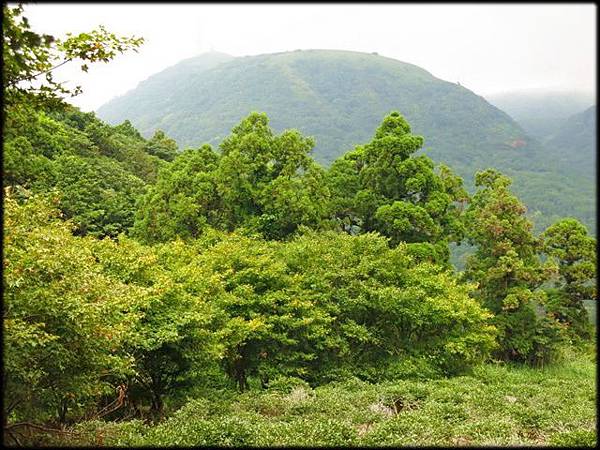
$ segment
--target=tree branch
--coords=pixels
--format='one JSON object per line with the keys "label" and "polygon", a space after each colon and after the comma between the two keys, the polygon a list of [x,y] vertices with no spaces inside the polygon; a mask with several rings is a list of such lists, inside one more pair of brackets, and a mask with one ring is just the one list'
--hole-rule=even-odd
{"label": "tree branch", "polygon": [[48,73],[69,62],[73,60],[71,58],[66,59],[66,60],[47,70],[39,72],[36,74],[23,77],[17,79],[8,83],[7,84],[12,86],[20,82],[25,80],[30,81],[34,79],[43,74]]}
{"label": "tree branch", "polygon": [[20,423],[11,424],[3,427],[4,431],[9,431],[14,428],[19,427],[28,427],[38,429],[43,431],[56,433],[65,434],[80,435],[81,433],[74,432],[63,430],[51,428],[44,427],[44,426],[28,422],[18,422]]}

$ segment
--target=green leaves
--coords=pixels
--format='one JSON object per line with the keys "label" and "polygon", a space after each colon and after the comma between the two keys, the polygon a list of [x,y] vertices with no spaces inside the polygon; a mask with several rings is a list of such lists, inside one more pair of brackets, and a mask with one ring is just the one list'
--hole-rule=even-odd
{"label": "green leaves", "polygon": [[149,140],[145,146],[145,150],[148,154],[156,156],[166,161],[172,161],[176,156],[178,152],[178,147],[176,142],[168,137],[162,130],[157,130],[151,139]]}
{"label": "green leaves", "polygon": [[[174,159],[173,163],[160,172],[156,186],[151,188],[141,201],[134,229],[135,236],[146,242],[163,242],[179,237],[185,239],[196,238],[209,226],[223,230],[243,229],[246,234],[258,233],[270,239],[282,239],[294,233],[299,226],[318,227],[327,213],[325,204],[329,193],[323,182],[324,172],[307,156],[315,142],[294,130],[288,130],[276,137],[268,126],[268,119],[265,114],[252,113],[237,126],[221,145],[221,153],[217,155],[208,144],[197,150],[188,149]],[[153,148],[164,140],[158,132],[148,145],[148,151],[160,156]]]}
{"label": "green leaves", "polygon": [[477,246],[477,252],[468,259],[464,279],[479,283],[475,295],[482,304],[496,314],[492,321],[500,331],[498,356],[503,359],[534,363],[541,363],[553,357],[562,339],[562,330],[545,304],[545,293],[538,289],[550,279],[554,269],[551,262],[544,264],[539,260],[540,241],[532,235],[532,223],[525,217],[526,207],[508,190],[511,180],[495,170],[490,169],[476,174],[476,184],[482,188],[474,195],[465,215],[467,233],[470,243]]}
{"label": "green leaves", "polygon": [[[467,296],[469,286],[461,286],[437,266],[414,263],[406,245],[402,244],[390,251],[385,239],[372,234],[352,236],[342,234],[311,232],[285,245],[285,259],[293,274],[298,277],[299,287],[314,303],[314,308],[321,309],[331,322],[327,328],[309,369],[318,380],[328,379],[333,373],[346,367],[356,374],[367,375],[373,367],[385,367],[409,356],[438,355],[439,368],[450,372],[462,370],[461,361],[466,366],[486,356],[494,344],[494,329],[485,324],[489,315]],[[464,355],[444,357],[443,346],[452,341],[464,343]]]}
{"label": "green leaves", "polygon": [[[22,17],[23,5],[12,8],[6,5],[3,8],[3,72],[5,88],[5,100],[7,106],[14,106],[23,101],[34,101],[46,105],[59,103],[65,95],[75,96],[81,92],[80,87],[68,88],[64,83],[55,81],[52,72],[57,68],[73,60],[79,60],[85,62],[108,62],[119,54],[132,50],[136,51],[139,46],[143,44],[143,38],[129,37],[118,37],[101,26],[96,30],[74,36],[68,33],[66,39],[62,41],[49,35],[40,35],[32,31],[26,18]],[[81,65],[82,71],[87,72],[89,67],[85,63]],[[46,81],[40,83],[42,75]]]}
{"label": "green leaves", "polygon": [[128,37],[118,37],[113,33],[109,33],[102,25],[96,30],[94,30],[89,33],[81,33],[75,36],[70,33],[67,33],[68,38],[63,41],[58,42],[57,48],[63,52],[65,57],[69,60],[76,59],[92,62],[108,62],[120,53],[132,50],[137,52],[137,48],[144,43],[144,38]]}
{"label": "green leaves", "polygon": [[469,198],[462,186],[462,179],[456,176],[445,166],[440,167],[439,173],[435,173],[433,163],[426,155],[413,156],[423,146],[423,137],[410,134],[410,126],[398,112],[391,112],[383,121],[371,142],[340,158],[333,164],[327,175],[332,193],[331,207],[333,216],[348,230],[377,231],[390,238],[390,244],[395,245],[401,242],[438,243],[451,241],[458,242],[462,239],[461,208],[459,204]]}
{"label": "green leaves", "polygon": [[567,325],[570,336],[576,339],[580,338],[589,339],[592,335],[592,331],[588,316],[583,304],[583,300],[596,299],[597,294],[596,279],[596,239],[589,236],[586,227],[574,218],[567,218],[559,221],[550,226],[541,236],[543,252],[558,263],[558,277],[554,279],[557,290],[550,291],[551,300],[550,308],[557,316],[560,321]]}
{"label": "green leaves", "polygon": [[[77,404],[87,407],[104,391],[111,388],[101,373],[110,373],[117,378],[131,372],[131,360],[123,350],[123,343],[130,328],[138,318],[133,312],[145,293],[141,288],[124,284],[104,274],[94,255],[95,241],[90,238],[77,238],[71,235],[71,224],[57,220],[57,211],[50,206],[48,201],[32,196],[24,205],[19,206],[8,190],[5,194],[5,221],[6,226],[4,263],[5,373],[7,384],[5,400],[13,404],[16,420],[51,419],[58,413],[58,421],[64,421],[66,412],[78,415],[84,412]],[[74,393],[72,397],[65,397],[66,392]]]}

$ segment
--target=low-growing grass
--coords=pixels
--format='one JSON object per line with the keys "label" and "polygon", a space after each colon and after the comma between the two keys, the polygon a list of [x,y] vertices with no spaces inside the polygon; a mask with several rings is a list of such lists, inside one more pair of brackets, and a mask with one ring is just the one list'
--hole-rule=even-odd
{"label": "low-growing grass", "polygon": [[539,369],[501,364],[487,364],[479,366],[468,376],[431,380],[402,380],[372,384],[355,379],[333,383],[312,389],[307,384],[299,383],[251,391],[217,402],[200,398],[191,401],[162,423],[152,426],[136,421],[116,423],[90,422],[77,426],[86,438],[72,444],[124,446],[432,446],[482,445],[593,446],[596,442],[596,408],[595,357],[588,355],[578,355],[565,362]]}

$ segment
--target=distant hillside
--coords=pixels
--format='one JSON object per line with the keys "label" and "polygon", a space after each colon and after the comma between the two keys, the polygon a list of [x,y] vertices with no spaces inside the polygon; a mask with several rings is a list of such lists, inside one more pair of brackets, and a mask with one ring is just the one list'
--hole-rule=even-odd
{"label": "distant hillside", "polygon": [[[203,143],[218,144],[242,118],[252,111],[266,111],[274,129],[296,128],[305,134],[314,136],[317,143],[313,153],[316,160],[326,165],[356,145],[369,141],[382,118],[391,110],[399,110],[407,119],[415,132],[425,136],[424,151],[437,162],[444,162],[456,170],[472,188],[473,172],[489,167],[496,167],[514,178],[516,191],[521,194],[533,213],[545,218],[572,207],[567,197],[573,194],[587,195],[546,156],[544,148],[505,113],[462,86],[438,79],[422,68],[378,55],[346,51],[308,50],[234,58],[221,54],[210,53],[186,60],[153,76],[128,93],[107,103],[98,110],[98,116],[114,125],[128,118],[144,135],[149,136],[157,129],[162,129],[182,146],[198,146]],[[540,206],[532,201],[544,195],[552,195],[555,201]],[[584,220],[595,215],[593,211],[576,210],[571,212]]]}
{"label": "distant hillside", "polygon": [[583,111],[570,117],[561,124],[553,135],[550,136],[546,144],[547,148],[553,151],[556,156],[558,163],[568,165],[574,169],[578,170],[581,175],[594,178],[596,174],[597,142],[596,133],[596,123],[597,119],[596,114],[597,107],[595,105]]}
{"label": "distant hillside", "polygon": [[586,92],[531,89],[514,91],[485,96],[489,102],[506,112],[514,119],[531,135],[543,142],[556,132],[564,120],[572,115],[580,112],[596,102],[593,94]]}

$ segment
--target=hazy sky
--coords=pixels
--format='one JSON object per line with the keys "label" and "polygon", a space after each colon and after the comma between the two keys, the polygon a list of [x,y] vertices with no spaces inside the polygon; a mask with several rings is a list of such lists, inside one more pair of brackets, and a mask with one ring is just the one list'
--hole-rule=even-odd
{"label": "hazy sky", "polygon": [[82,86],[85,92],[71,101],[85,110],[95,109],[115,96],[123,94],[151,75],[184,59],[213,49],[236,56],[252,55],[300,49],[339,49],[374,52],[422,67],[441,79],[459,83],[481,95],[527,88],[552,88],[595,91],[596,63],[596,6],[592,4],[500,4],[496,5],[474,4],[326,4],[140,4],[50,4],[26,4],[25,14],[34,30],[64,37],[65,33],[88,31],[101,24],[117,34],[143,36],[146,42],[138,53],[123,54],[109,64],[91,64],[89,74],[80,73],[77,65],[63,67],[60,77]]}

